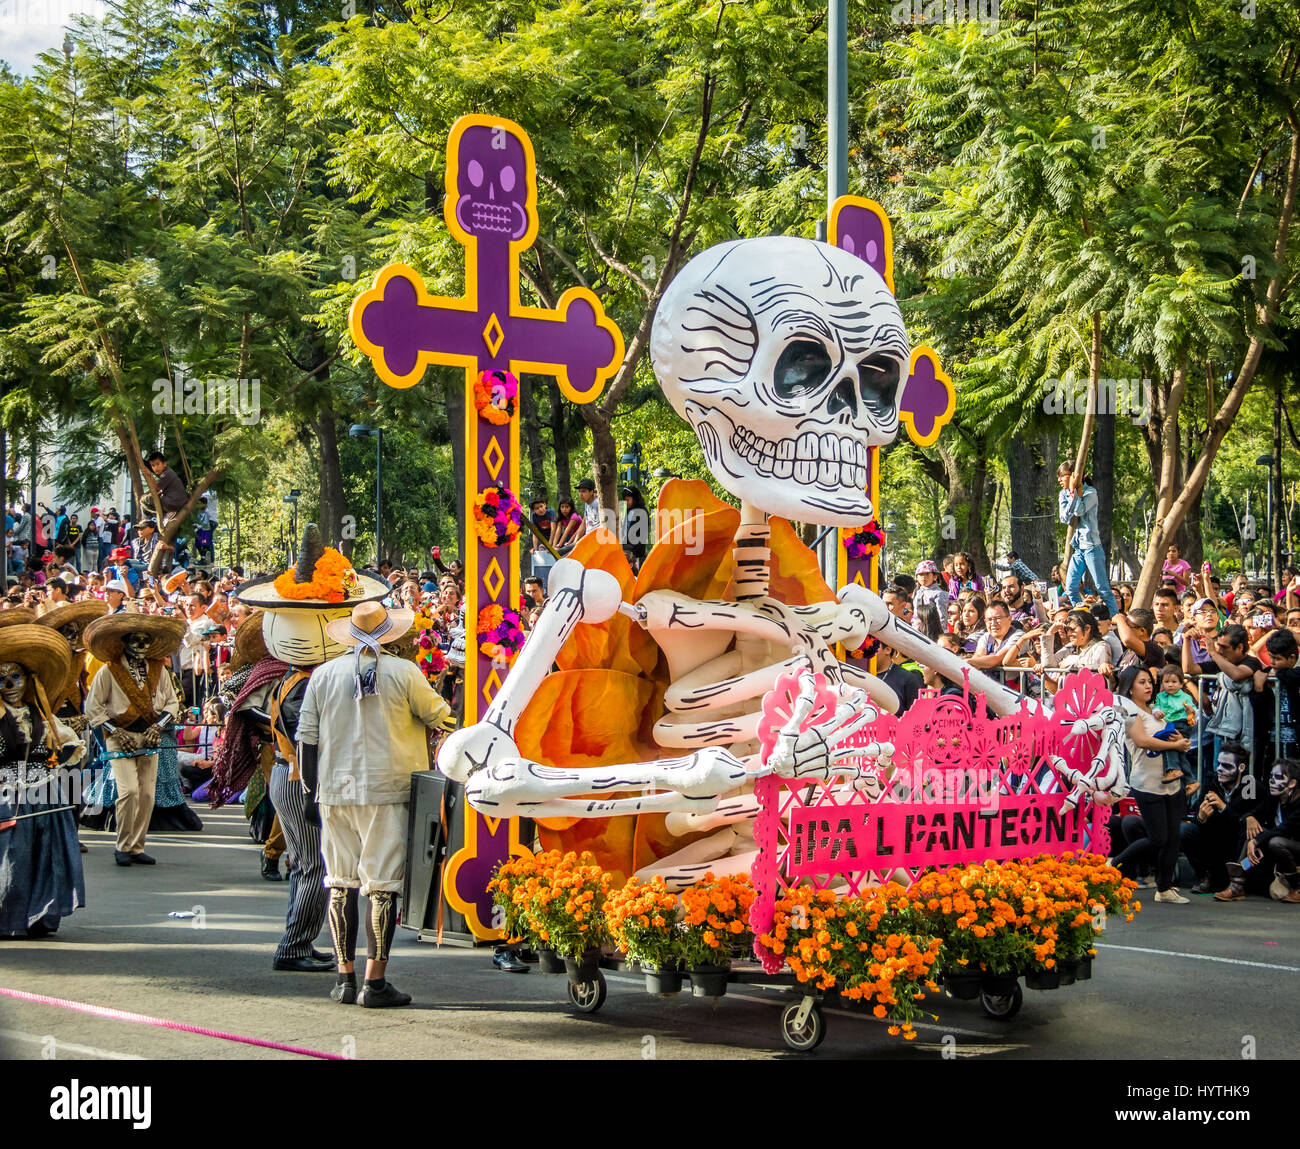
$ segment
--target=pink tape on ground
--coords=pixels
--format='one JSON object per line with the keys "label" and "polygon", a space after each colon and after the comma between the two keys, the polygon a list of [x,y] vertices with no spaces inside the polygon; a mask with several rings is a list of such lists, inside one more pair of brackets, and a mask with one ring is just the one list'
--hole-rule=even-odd
{"label": "pink tape on ground", "polygon": [[0,996],[38,1004],[56,1006],[108,1019],[148,1025],[272,1049],[323,1060],[354,1060],[342,1055],[308,1049],[185,1024],[126,1011],[0,987]]}

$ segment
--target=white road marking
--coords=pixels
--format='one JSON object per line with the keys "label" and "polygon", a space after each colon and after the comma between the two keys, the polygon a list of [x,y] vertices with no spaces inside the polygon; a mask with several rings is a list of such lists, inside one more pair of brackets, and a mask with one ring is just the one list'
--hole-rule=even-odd
{"label": "white road marking", "polygon": [[[67,1042],[54,1036],[56,1058],[65,1051],[85,1056],[113,1060],[146,1060],[143,1056],[130,1054]],[[44,1045],[53,1035],[41,1035],[5,1029],[0,1029],[0,1037],[40,1045]]]}
{"label": "white road marking", "polygon": [[1300,972],[1300,967],[1199,954],[1131,946],[1124,946],[1109,944],[1099,944],[1096,948],[1120,951],[1135,952],[1163,956],[1199,960],[1286,972]]}

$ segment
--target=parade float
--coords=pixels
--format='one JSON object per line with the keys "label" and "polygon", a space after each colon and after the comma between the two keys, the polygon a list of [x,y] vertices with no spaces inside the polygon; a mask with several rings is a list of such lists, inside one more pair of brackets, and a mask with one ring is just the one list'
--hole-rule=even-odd
{"label": "parade float", "polygon": [[[477,938],[523,937],[568,972],[572,1004],[590,1012],[605,1002],[604,969],[638,963],[654,992],[720,996],[731,981],[791,986],[781,1034],[791,1049],[813,1049],[825,1034],[821,1005],[866,1006],[910,1037],[919,1001],[942,982],[950,997],[979,1000],[990,1017],[1012,1017],[1021,1004],[1020,978],[1042,989],[1090,976],[1094,940],[1109,914],[1130,913],[1131,890],[1107,864],[1109,802],[1123,793],[1123,712],[1090,671],[1066,677],[1051,701],[1028,701],[895,617],[876,594],[878,451],[904,431],[918,444],[933,444],[955,407],[952,385],[930,347],[912,348],[893,292],[892,233],[879,205],[847,196],[831,211],[827,242],[784,236],[734,240],[699,253],[676,276],[654,317],[649,355],[666,398],[695,431],[710,472],[739,505],[719,500],[702,481],[669,480],[659,494],[654,545],[635,576],[611,533],[593,531],[551,569],[548,603],[522,647],[508,622],[518,595],[518,372],[550,373],[573,402],[593,401],[623,359],[623,339],[594,294],[573,287],[551,312],[521,305],[517,261],[537,233],[533,146],[518,124],[475,115],[458,121],[449,138],[445,221],[467,253],[464,298],[433,298],[411,267],[386,267],[352,307],[351,332],[387,384],[413,386],[431,362],[464,368],[467,412],[466,615],[481,633],[477,656],[467,657],[465,726],[441,745],[437,768],[466,789],[466,825],[441,877],[445,895]],[[900,717],[895,693],[870,671],[876,645],[885,643],[962,688],[957,694],[926,693]],[[791,522],[839,528],[838,592]],[[520,822],[536,828],[537,855],[521,839]]]}

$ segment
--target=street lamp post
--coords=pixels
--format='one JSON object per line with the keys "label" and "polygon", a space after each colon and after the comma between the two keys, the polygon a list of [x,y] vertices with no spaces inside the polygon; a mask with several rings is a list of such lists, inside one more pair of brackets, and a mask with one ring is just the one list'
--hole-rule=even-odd
{"label": "street lamp post", "polygon": [[848,95],[847,72],[847,0],[829,0],[828,23],[827,210],[827,215],[837,199],[848,192]]}
{"label": "street lamp post", "polygon": [[377,451],[376,458],[376,493],[375,497],[376,515],[375,535],[376,555],[375,565],[377,569],[382,559],[381,527],[382,519],[382,428],[374,428],[359,424],[349,427],[349,436],[357,438],[367,438],[373,436],[376,440]]}

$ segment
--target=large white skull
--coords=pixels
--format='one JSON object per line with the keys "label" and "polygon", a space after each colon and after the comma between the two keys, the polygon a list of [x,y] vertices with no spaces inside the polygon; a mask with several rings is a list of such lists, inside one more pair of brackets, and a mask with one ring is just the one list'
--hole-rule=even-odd
{"label": "large white skull", "polygon": [[770,237],[719,244],[691,260],[670,285],[655,316],[651,338],[652,365],[669,402],[695,429],[711,471],[728,492],[768,513],[825,525],[857,526],[872,518],[872,505],[866,495],[868,448],[893,442],[899,427],[898,403],[911,355],[901,313],[882,276],[859,258],[823,243],[796,237]]}

